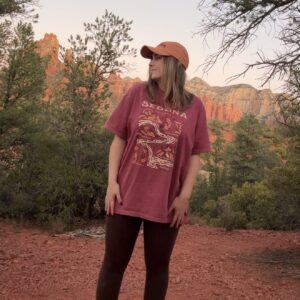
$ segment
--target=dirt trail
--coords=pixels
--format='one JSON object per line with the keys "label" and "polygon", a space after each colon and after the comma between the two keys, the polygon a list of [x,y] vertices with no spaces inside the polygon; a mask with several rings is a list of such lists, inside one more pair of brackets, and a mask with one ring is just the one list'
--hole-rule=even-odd
{"label": "dirt trail", "polygon": [[[167,300],[208,299],[300,299],[300,233],[294,232],[285,232],[242,230],[235,231],[228,233],[222,229],[196,225],[187,225],[181,228],[173,254],[170,272],[170,281]],[[0,224],[0,299],[25,299],[94,299],[95,290],[98,273],[104,251],[104,240],[86,237],[75,237],[64,235],[52,235],[37,229],[23,228],[2,220]],[[143,256],[143,238],[141,234],[137,242],[133,256],[126,272],[121,289],[120,300],[142,299],[145,271]]]}

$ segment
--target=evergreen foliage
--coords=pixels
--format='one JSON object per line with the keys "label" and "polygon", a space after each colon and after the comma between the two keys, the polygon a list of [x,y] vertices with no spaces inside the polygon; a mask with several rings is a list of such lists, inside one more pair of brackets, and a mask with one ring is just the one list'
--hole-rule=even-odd
{"label": "evergreen foliage", "polygon": [[[131,22],[126,22],[122,19],[106,11],[102,18],[97,18],[95,22],[85,24],[85,36],[69,37],[70,49],[60,49],[65,66],[61,74],[58,74],[59,81],[48,102],[42,101],[44,89],[45,63],[41,68],[43,61],[37,54],[31,43],[23,43],[32,56],[28,57],[21,51],[7,56],[6,66],[1,71],[1,81],[2,117],[0,122],[3,136],[7,132],[7,139],[0,139],[4,141],[12,139],[12,145],[18,154],[13,164],[8,167],[8,158],[2,157],[6,167],[1,177],[0,200],[0,215],[7,216],[33,218],[43,222],[62,222],[63,227],[74,223],[78,218],[95,216],[98,212],[94,207],[100,205],[100,211],[103,211],[107,179],[107,165],[108,151],[112,136],[102,128],[107,117],[110,93],[107,81],[109,75],[119,71],[126,65],[122,59],[123,55],[134,55],[136,51],[128,46],[132,39],[129,34]],[[8,129],[7,125],[10,114],[5,112],[13,106],[23,119],[27,107],[28,117],[22,122],[16,123],[15,115],[10,119],[14,121]],[[33,40],[29,25],[23,27],[26,36]],[[9,152],[9,142],[3,144],[4,155]],[[24,86],[17,80],[27,76]],[[14,74],[23,74],[16,78]],[[29,105],[34,102],[35,108]],[[22,136],[22,143],[18,142]],[[42,63],[38,67],[37,62]],[[20,149],[15,147],[21,145]]]}
{"label": "evergreen foliage", "polygon": [[[107,12],[93,23],[84,24],[85,36],[70,36],[70,49],[61,48],[61,57],[64,63],[64,69],[55,79],[54,91],[48,102],[43,101],[45,90],[45,71],[48,59],[43,59],[38,55],[31,24],[20,22],[16,24],[6,17],[18,16],[36,19],[31,8],[34,1],[2,0],[0,4],[0,88],[0,216],[37,219],[41,222],[61,222],[65,226],[73,223],[79,218],[88,218],[97,215],[96,205],[103,212],[107,180],[107,159],[112,136],[102,128],[107,117],[110,93],[107,80],[110,74],[122,71],[126,65],[123,56],[135,55],[136,51],[128,46],[132,40],[129,34],[132,22],[127,22],[111,13]],[[278,72],[288,71],[288,95],[281,95],[280,120],[286,127],[279,127],[269,130],[252,115],[246,115],[234,125],[234,140],[226,144],[224,134],[229,126],[216,120],[210,122],[209,126],[213,140],[213,151],[202,156],[204,164],[202,173],[198,177],[191,200],[191,211],[205,218],[209,223],[231,229],[240,228],[299,229],[300,219],[299,100],[299,67],[292,65],[286,69],[277,67]],[[244,24],[251,24],[260,13],[257,8],[267,13],[276,1],[268,1],[264,4],[258,5],[252,1],[230,1],[215,2],[215,9],[230,8],[232,12],[245,10]],[[285,38],[293,31],[284,30]],[[286,1],[292,7],[296,1]],[[295,31],[293,19],[291,28]],[[298,53],[296,49],[292,54]]]}
{"label": "evergreen foliage", "polygon": [[224,227],[228,230],[231,230],[237,228],[254,228],[277,229],[277,216],[278,212],[276,209],[276,203],[273,194],[266,186],[263,182],[250,183],[246,182],[239,188],[235,187],[231,193],[221,198],[216,204],[219,210],[217,218],[213,218],[209,221]]}
{"label": "evergreen foliage", "polygon": [[300,229],[300,143],[299,134],[289,137],[287,153],[285,160],[282,164],[269,172],[266,181],[270,190],[272,190],[275,196],[277,208],[279,213],[277,218],[278,226],[283,229]]}
{"label": "evergreen foliage", "polygon": [[[283,127],[277,127],[272,130],[268,129],[252,115],[245,115],[234,127],[235,136],[233,141],[225,144],[222,132],[224,125],[218,121],[211,122],[209,126],[213,134],[213,151],[203,156],[205,163],[203,169],[210,171],[209,176],[198,176],[191,202],[191,211],[205,219],[208,223],[219,226],[223,226],[229,230],[237,228],[295,229],[299,228],[300,219],[299,190],[300,183],[299,172],[299,140],[295,132]],[[222,173],[222,177],[215,176]]]}
{"label": "evergreen foliage", "polygon": [[[239,186],[224,200],[210,200],[206,203],[209,213],[219,216],[226,211],[231,220],[243,220],[239,225],[232,223],[232,227],[246,226],[254,217],[249,218],[245,209],[236,211],[232,209],[233,198],[241,199],[238,193],[239,190],[247,195],[248,184],[254,187],[254,192],[258,190],[259,185],[258,181],[264,180],[264,189],[269,189],[272,193],[270,205],[270,211],[275,210],[274,221],[271,227],[268,222],[263,226],[286,229],[292,229],[299,228],[300,211],[299,206],[299,146],[299,96],[300,86],[299,82],[300,50],[299,44],[300,34],[299,22],[300,18],[299,1],[295,0],[278,1],[270,0],[262,1],[240,0],[201,0],[198,7],[204,17],[198,33],[205,39],[210,35],[217,32],[221,34],[222,38],[217,50],[207,57],[203,66],[205,71],[209,71],[219,58],[225,58],[229,60],[236,55],[245,51],[257,36],[257,31],[268,25],[271,33],[284,46],[281,51],[274,49],[273,57],[267,57],[262,50],[258,51],[257,60],[253,62],[245,62],[246,68],[240,73],[229,79],[235,79],[246,74],[250,70],[257,68],[265,71],[262,77],[262,85],[277,77],[286,81],[286,92],[277,96],[278,109],[277,120],[286,126],[285,134],[281,135],[279,144],[275,133],[270,140],[276,156],[270,153],[262,128],[253,118],[244,119],[237,123],[235,129],[235,139],[227,149],[228,172],[230,183]],[[282,132],[282,128],[279,126],[274,130]],[[209,10],[209,17],[205,14]]]}
{"label": "evergreen foliage", "polygon": [[230,189],[227,180],[227,175],[225,151],[225,143],[224,132],[228,130],[228,125],[216,119],[211,121],[208,125],[210,132],[212,140],[212,152],[203,154],[203,168],[202,168],[205,172],[206,176],[200,174],[197,178],[190,202],[191,212],[195,214],[204,215],[205,213],[204,209],[204,205],[208,200],[212,199],[217,200],[221,196],[225,195]]}
{"label": "evergreen foliage", "polygon": [[46,61],[39,56],[36,51],[36,43],[33,38],[33,33],[31,24],[25,23],[19,23],[14,30],[14,35],[7,51],[8,55],[5,68],[4,66],[0,71],[0,162],[1,160],[0,168],[9,169],[15,168],[15,163],[22,154],[22,149],[28,142],[28,135],[32,132],[36,130],[36,114],[39,109],[39,103],[44,91],[44,85]]}
{"label": "evergreen foliage", "polygon": [[212,146],[212,152],[204,154],[205,165],[203,169],[209,172],[209,198],[215,200],[219,197],[225,195],[228,191],[227,174],[227,170],[225,152],[225,139],[224,134],[228,129],[229,125],[217,120],[212,120],[209,124],[209,128],[213,139]]}
{"label": "evergreen foliage", "polygon": [[[37,0],[1,0],[0,3],[0,17],[5,16],[18,17],[23,16],[27,16],[34,12],[34,9],[32,9],[32,6],[37,4]],[[37,18],[37,15],[35,15],[35,18]]]}
{"label": "evergreen foliage", "polygon": [[266,170],[275,166],[276,162],[276,156],[270,149],[270,142],[264,138],[267,128],[263,125],[252,115],[244,115],[242,119],[235,124],[234,129],[235,136],[233,141],[228,145],[227,149],[228,175],[231,185],[241,186],[245,182],[253,183],[257,181],[260,181],[264,178]]}

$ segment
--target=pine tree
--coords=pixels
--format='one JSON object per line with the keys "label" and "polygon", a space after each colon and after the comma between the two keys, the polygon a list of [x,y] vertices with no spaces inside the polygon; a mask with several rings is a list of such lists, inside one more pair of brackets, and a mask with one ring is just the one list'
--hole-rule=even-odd
{"label": "pine tree", "polygon": [[53,161],[45,165],[47,172],[53,175],[38,200],[42,211],[41,216],[46,219],[52,216],[56,216],[69,223],[77,217],[88,217],[92,215],[93,207],[96,201],[100,202],[100,208],[103,209],[107,178],[107,159],[111,135],[102,129],[107,113],[107,109],[110,93],[107,81],[109,75],[123,69],[125,62],[121,59],[125,55],[135,55],[135,50],[128,47],[132,39],[129,34],[131,22],[127,22],[111,13],[106,12],[102,18],[97,18],[94,23],[85,23],[84,27],[86,33],[84,37],[78,35],[69,39],[70,49],[60,48],[64,67],[61,74],[61,81],[56,90],[49,100],[49,109],[48,122],[50,126],[49,131],[52,132],[58,144],[59,151],[54,152],[52,157]]}
{"label": "pine tree", "polygon": [[[31,7],[37,3],[37,1],[35,0],[1,0],[0,5],[0,17],[5,16],[18,17],[23,16],[27,16],[33,13],[34,11]],[[32,17],[37,17],[36,15]]]}
{"label": "pine tree", "polygon": [[292,229],[300,229],[300,142],[299,133],[295,135],[295,128],[287,129],[285,127],[283,132],[285,141],[288,140],[286,154],[280,165],[271,170],[268,174],[266,181],[268,186],[275,194],[278,216],[276,221],[278,228],[291,230]]}
{"label": "pine tree", "polygon": [[218,197],[225,195],[228,190],[228,187],[226,183],[225,146],[224,130],[225,132],[229,126],[225,124],[218,120],[214,120],[209,123],[209,128],[212,134],[213,139],[212,146],[212,152],[208,153],[204,155],[205,164],[204,169],[209,172],[209,177],[208,182],[210,199],[218,200]]}
{"label": "pine tree", "polygon": [[[37,177],[30,173],[26,173],[24,167],[28,162],[27,155],[32,149],[32,145],[37,144],[36,138],[43,130],[41,119],[41,113],[43,109],[42,99],[44,90],[45,72],[47,59],[42,59],[37,53],[37,45],[34,40],[34,36],[31,24],[19,22],[15,28],[12,28],[11,35],[7,41],[5,59],[2,67],[0,70],[0,215],[7,215],[15,217],[30,216],[34,215],[34,200],[30,191],[31,186],[27,180],[34,181]],[[37,155],[33,151],[32,156]]]}
{"label": "pine tree", "polygon": [[240,121],[235,124],[234,129],[235,137],[232,143],[228,145],[227,150],[228,175],[230,183],[240,186],[245,182],[253,183],[263,179],[268,168],[272,168],[276,162],[276,157],[274,153],[269,150],[270,145],[268,143],[264,138],[264,134],[266,127],[262,124],[252,115],[245,115]]}
{"label": "pine tree", "polygon": [[12,19],[16,20],[17,18],[19,21],[25,18],[27,22],[31,21],[36,22],[38,18],[38,14],[34,14],[34,7],[38,1],[36,0],[1,0],[0,3],[0,67],[6,64],[7,57],[8,55],[8,51],[11,41],[13,37],[13,28],[14,28],[13,24]]}
{"label": "pine tree", "polygon": [[15,162],[21,154],[21,147],[27,143],[27,136],[31,130],[35,130],[35,114],[37,110],[44,91],[45,70],[46,62],[36,52],[36,44],[31,24],[25,23],[19,23],[14,30],[14,35],[8,49],[8,56],[5,66],[0,71],[0,157],[1,165],[9,168],[13,167]]}

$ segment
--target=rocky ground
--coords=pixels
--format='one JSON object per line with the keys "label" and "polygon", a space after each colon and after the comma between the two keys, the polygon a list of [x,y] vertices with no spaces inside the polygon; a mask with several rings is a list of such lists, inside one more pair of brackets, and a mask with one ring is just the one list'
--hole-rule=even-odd
{"label": "rocky ground", "polygon": [[[173,254],[171,265],[169,290],[167,296],[167,300],[207,299],[300,299],[300,232],[286,232],[243,230],[227,232],[222,229],[196,225],[187,225],[181,228]],[[20,226],[4,220],[0,220],[0,299],[84,299],[94,299],[97,277],[104,251],[103,230],[100,225],[96,228],[59,235],[33,228]],[[143,237],[141,233],[138,239],[133,256],[127,269],[121,289],[120,300],[142,299],[145,271],[143,256]]]}

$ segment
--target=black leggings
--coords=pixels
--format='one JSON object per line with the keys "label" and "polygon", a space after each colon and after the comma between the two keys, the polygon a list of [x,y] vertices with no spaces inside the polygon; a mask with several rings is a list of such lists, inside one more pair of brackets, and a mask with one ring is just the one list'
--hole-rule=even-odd
{"label": "black leggings", "polygon": [[143,221],[144,239],[144,250],[146,269],[146,278],[144,296],[144,300],[158,300],[165,299],[168,285],[169,269],[169,263],[174,244],[178,233],[178,229],[170,228],[170,224],[157,223],[139,218],[121,215],[116,215],[112,216],[107,216],[106,223],[105,254],[97,285],[96,300],[113,300],[118,299],[119,292],[124,272],[131,257],[141,224]]}

